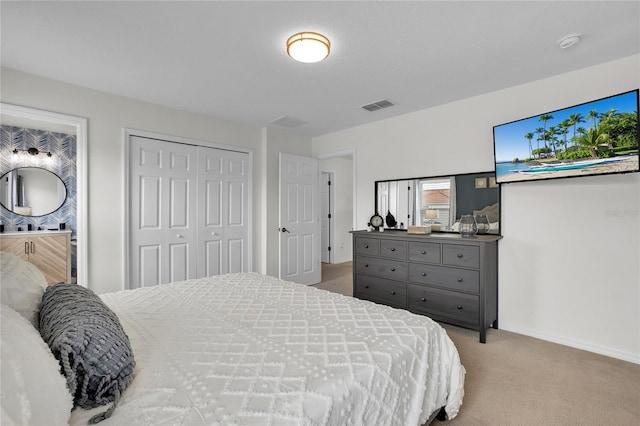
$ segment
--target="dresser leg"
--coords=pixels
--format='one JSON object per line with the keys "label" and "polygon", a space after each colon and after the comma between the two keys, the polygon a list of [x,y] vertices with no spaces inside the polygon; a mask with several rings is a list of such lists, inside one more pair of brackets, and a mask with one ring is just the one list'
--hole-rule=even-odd
{"label": "dresser leg", "polygon": [[479,338],[480,343],[486,343],[486,329],[483,327],[480,331],[480,340]]}

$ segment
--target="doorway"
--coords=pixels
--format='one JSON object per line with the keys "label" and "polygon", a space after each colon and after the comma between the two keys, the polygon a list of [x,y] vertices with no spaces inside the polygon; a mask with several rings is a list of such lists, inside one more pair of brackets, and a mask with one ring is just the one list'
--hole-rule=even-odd
{"label": "doorway", "polygon": [[8,104],[0,103],[2,124],[20,127],[38,129],[50,132],[57,132],[75,135],[75,154],[73,160],[75,164],[75,180],[76,184],[75,193],[75,216],[76,230],[72,229],[72,238],[74,242],[76,255],[75,257],[76,283],[82,286],[88,287],[88,232],[87,173],[87,119],[80,117]]}
{"label": "doorway", "polygon": [[[330,191],[331,197],[331,212],[330,231],[331,237],[328,237],[331,249],[329,263],[334,264],[352,261],[352,236],[349,232],[356,229],[356,157],[355,149],[317,155],[320,171],[327,174],[331,179]],[[323,243],[323,253],[326,246]],[[321,176],[323,182],[325,177]]]}

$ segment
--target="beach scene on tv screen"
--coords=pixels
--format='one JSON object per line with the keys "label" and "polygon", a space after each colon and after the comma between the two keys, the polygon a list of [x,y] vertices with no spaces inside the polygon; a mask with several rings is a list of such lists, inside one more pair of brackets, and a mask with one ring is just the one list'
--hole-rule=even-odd
{"label": "beach scene on tv screen", "polygon": [[496,181],[500,183],[602,174],[635,172],[639,171],[638,142],[638,90],[602,99],[494,127],[494,142],[496,166]]}

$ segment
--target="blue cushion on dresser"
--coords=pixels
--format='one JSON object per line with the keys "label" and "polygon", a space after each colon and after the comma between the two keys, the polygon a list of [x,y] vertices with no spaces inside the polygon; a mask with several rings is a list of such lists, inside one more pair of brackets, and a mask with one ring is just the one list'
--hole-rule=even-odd
{"label": "blue cushion on dresser", "polygon": [[116,407],[121,394],[131,382],[135,363],[132,349],[129,340],[116,315],[97,295],[90,290],[74,284],[59,283],[48,287],[44,293],[39,315],[39,331],[54,355],[59,361],[67,381],[67,385],[74,399],[74,405],[89,409],[110,403],[114,403],[108,410],[93,417],[89,423],[95,423],[110,417]]}

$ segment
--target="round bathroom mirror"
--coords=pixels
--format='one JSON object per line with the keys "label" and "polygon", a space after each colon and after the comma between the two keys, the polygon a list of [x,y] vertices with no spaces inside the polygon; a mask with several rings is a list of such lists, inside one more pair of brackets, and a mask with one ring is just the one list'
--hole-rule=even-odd
{"label": "round bathroom mirror", "polygon": [[21,167],[9,171],[1,177],[0,192],[0,204],[9,211],[22,216],[42,216],[55,212],[64,204],[67,194],[66,186],[59,176],[45,169],[34,167]]}

